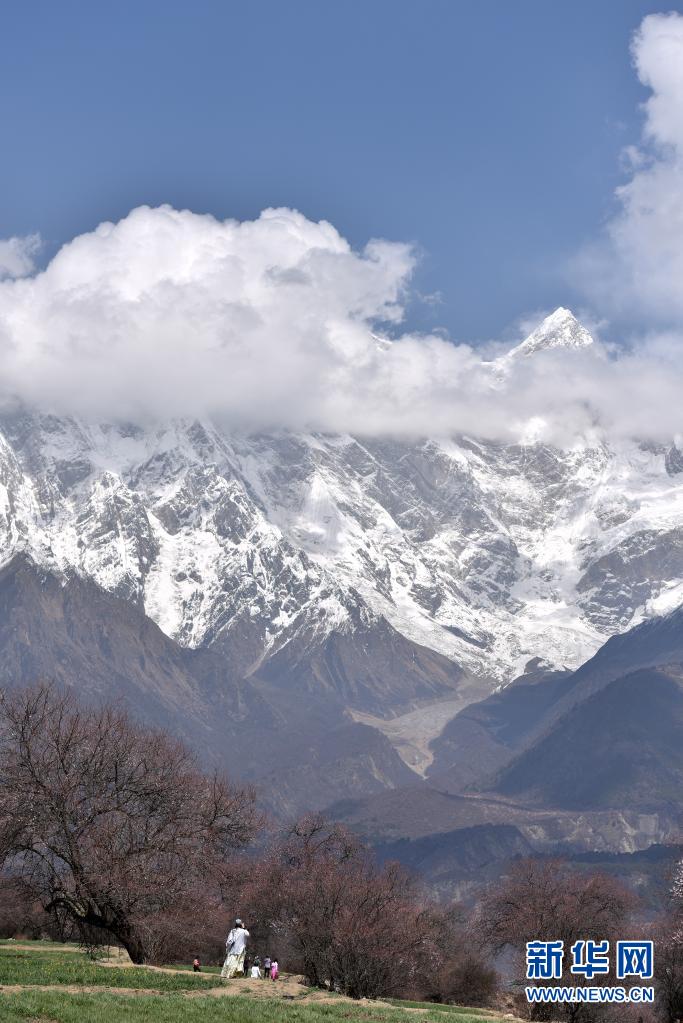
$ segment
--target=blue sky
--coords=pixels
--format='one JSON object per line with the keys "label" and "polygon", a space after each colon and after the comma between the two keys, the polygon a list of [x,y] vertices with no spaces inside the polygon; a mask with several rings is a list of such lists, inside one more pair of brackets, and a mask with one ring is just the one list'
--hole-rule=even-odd
{"label": "blue sky", "polygon": [[661,8],[632,0],[478,2],[378,0],[251,2],[35,3],[6,5],[0,42],[0,106],[4,138],[0,166],[0,237],[41,232],[46,259],[66,240],[138,205],[164,203],[224,217],[252,218],[265,206],[292,205],[312,219],[328,218],[355,246],[374,236],[417,243],[422,254],[415,287],[424,294],[440,293],[440,302],[412,303],[410,321],[424,330],[442,326],[457,340],[497,336],[517,317],[535,309],[582,302],[566,279],[565,262],[611,215],[622,147],[639,139],[642,102],[648,95],[631,68],[628,41],[644,15]]}

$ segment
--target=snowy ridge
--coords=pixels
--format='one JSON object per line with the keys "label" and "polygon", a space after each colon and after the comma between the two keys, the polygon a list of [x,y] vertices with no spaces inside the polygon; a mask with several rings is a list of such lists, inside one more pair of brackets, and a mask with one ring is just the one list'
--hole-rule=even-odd
{"label": "snowy ridge", "polygon": [[538,327],[522,342],[508,353],[508,357],[528,356],[540,351],[561,348],[576,349],[585,348],[594,344],[592,336],[580,323],[569,310],[559,306],[553,313],[546,317]]}
{"label": "snowy ridge", "polygon": [[[24,549],[38,564],[64,575],[74,572],[143,607],[165,632],[186,646],[223,645],[245,674],[298,636],[308,642],[386,619],[404,636],[451,658],[489,686],[510,680],[535,656],[557,666],[577,667],[609,636],[683,600],[683,459],[677,449],[629,444],[557,450],[543,445],[500,445],[463,438],[416,443],[280,433],[260,436],[234,435],[209,422],[174,422],[152,428],[92,424],[27,413],[5,416],[0,424],[0,558]],[[593,340],[568,311],[559,309],[511,354],[529,354],[548,347],[585,347]]]}

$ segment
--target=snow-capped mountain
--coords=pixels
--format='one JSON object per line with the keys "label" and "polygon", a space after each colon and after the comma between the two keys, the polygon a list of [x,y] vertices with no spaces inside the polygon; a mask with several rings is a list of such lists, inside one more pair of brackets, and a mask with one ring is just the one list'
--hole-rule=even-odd
{"label": "snow-capped mountain", "polygon": [[528,356],[542,350],[562,348],[575,349],[584,348],[594,344],[592,336],[581,324],[570,311],[563,307],[560,307],[542,321],[540,325],[523,341],[509,352],[509,356]]}
{"label": "snow-capped mountain", "polygon": [[[542,445],[503,445],[463,437],[410,442],[323,435],[236,435],[215,422],[175,422],[147,427],[87,423],[24,411],[2,416],[0,443],[0,553],[4,562],[21,549],[39,565],[67,578],[74,573],[137,605],[181,646],[224,649],[235,669],[248,676],[288,648],[313,650],[333,636],[366,635],[386,624],[408,640],[460,664],[482,692],[519,674],[530,658],[541,657],[551,665],[577,667],[612,634],[683,601],[683,459],[678,449],[628,443],[561,450]],[[592,338],[567,310],[558,309],[510,354],[532,357],[546,347],[583,348]],[[431,697],[426,690],[376,708],[390,716],[404,703]]]}

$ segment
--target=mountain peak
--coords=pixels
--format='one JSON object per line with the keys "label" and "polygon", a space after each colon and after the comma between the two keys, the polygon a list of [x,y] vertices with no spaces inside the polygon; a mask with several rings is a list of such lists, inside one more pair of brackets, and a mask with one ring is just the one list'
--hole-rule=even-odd
{"label": "mountain peak", "polygon": [[539,351],[557,348],[586,348],[594,343],[592,336],[581,324],[576,318],[571,311],[563,307],[559,307],[544,319],[534,331],[520,344],[511,350],[509,355],[518,355],[527,356]]}

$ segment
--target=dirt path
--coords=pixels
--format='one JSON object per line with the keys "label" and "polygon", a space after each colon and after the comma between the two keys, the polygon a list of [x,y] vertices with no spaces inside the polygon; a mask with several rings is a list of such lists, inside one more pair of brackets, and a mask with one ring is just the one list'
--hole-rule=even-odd
{"label": "dirt path", "polygon": [[[205,993],[208,997],[228,997],[241,995],[250,997],[294,1001],[298,1002],[329,1001],[331,997],[328,992],[311,988],[303,983],[301,977],[294,975],[282,975],[274,982],[264,979],[241,978],[221,983],[218,981],[217,987],[204,991],[190,992],[190,997],[197,997]],[[344,996],[334,995],[334,1001],[354,1001]]]}
{"label": "dirt path", "polygon": [[38,952],[45,951],[52,954],[60,953],[81,953],[82,949],[77,946],[65,945],[53,946],[49,944],[42,946],[34,941],[30,943],[18,941],[13,941],[10,943],[6,943],[0,946],[0,953],[5,949]]}

